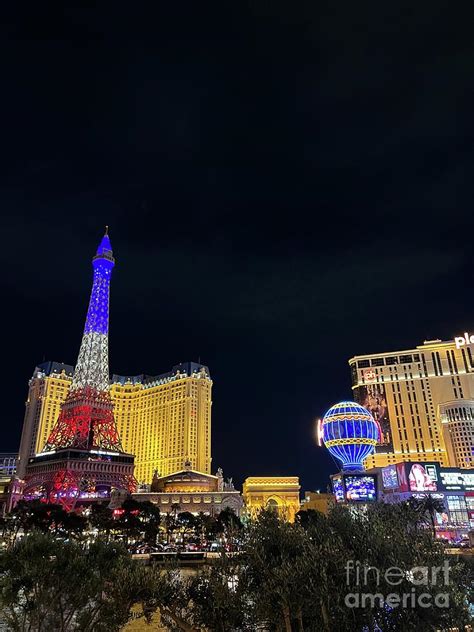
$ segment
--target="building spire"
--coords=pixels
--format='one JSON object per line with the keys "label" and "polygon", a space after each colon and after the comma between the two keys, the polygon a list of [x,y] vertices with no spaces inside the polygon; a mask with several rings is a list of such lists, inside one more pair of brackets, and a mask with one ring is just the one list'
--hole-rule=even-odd
{"label": "building spire", "polygon": [[81,346],[71,389],[91,387],[99,391],[107,391],[109,387],[108,350],[109,304],[111,273],[115,263],[109,237],[107,233],[103,236],[92,262],[93,268],[93,282]]}
{"label": "building spire", "polygon": [[108,233],[108,226],[106,226],[104,235],[102,238],[97,250],[96,255],[94,259],[101,257],[108,259],[114,262],[112,247]]}
{"label": "building spire", "polygon": [[93,272],[92,288],[80,350],[71,385],[66,398],[61,407],[58,419],[42,451],[27,467],[27,481],[25,487],[25,498],[44,498],[49,502],[58,502],[69,509],[73,508],[78,501],[110,497],[113,489],[127,489],[132,492],[137,486],[133,474],[133,455],[124,455],[114,416],[114,408],[110,394],[108,356],[108,333],[110,284],[114,260],[107,229],[92,260]]}
{"label": "building spire", "polygon": [[[108,405],[110,400],[109,387],[108,341],[110,281],[115,262],[108,234],[104,234],[92,262],[93,270],[93,280],[89,304],[79,353],[68,397],[63,406],[59,419],[48,440],[48,449],[61,447],[104,448],[122,451],[114,421],[112,404]],[[94,412],[94,407],[99,400],[102,413]]]}

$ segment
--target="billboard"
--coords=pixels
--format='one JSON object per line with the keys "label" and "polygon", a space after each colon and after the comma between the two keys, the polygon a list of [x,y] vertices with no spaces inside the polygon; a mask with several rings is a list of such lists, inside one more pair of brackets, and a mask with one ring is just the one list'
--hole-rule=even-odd
{"label": "billboard", "polygon": [[[381,440],[380,444],[376,446],[376,452],[384,452],[393,450],[390,422],[387,403],[385,387],[383,383],[375,383],[357,387],[354,392],[355,397],[357,402],[363,406],[371,413],[375,420],[379,424],[381,432]],[[370,379],[371,373],[368,373],[366,379]]]}
{"label": "billboard", "polygon": [[[399,463],[395,466],[398,483],[397,487],[399,491],[424,492],[471,491],[474,491],[474,470],[465,470],[454,468],[443,468],[437,463],[413,463],[407,462],[405,463]],[[384,482],[384,488],[388,488],[384,481],[391,475],[383,470],[389,470],[393,465],[382,469],[382,478]]]}
{"label": "billboard", "polygon": [[397,469],[395,465],[389,465],[389,466],[382,468],[382,481],[384,489],[395,489],[399,487],[398,475],[397,474]]}
{"label": "billboard", "polygon": [[434,492],[438,491],[438,487],[437,483],[438,479],[436,468],[434,464],[418,463],[408,463],[408,479],[409,491],[416,492]]}
{"label": "billboard", "polygon": [[342,478],[341,476],[334,476],[332,479],[332,487],[336,502],[340,502],[344,500],[344,489],[343,485]]}
{"label": "billboard", "polygon": [[438,468],[439,474],[439,489],[446,491],[474,491],[474,470],[462,470],[454,468]]}
{"label": "billboard", "polygon": [[404,462],[396,465],[399,491],[408,492],[435,492],[440,490],[438,471],[438,464],[434,463],[418,463]]}
{"label": "billboard", "polygon": [[362,475],[358,474],[350,475],[344,475],[345,499],[349,502],[371,502],[376,501],[377,497],[376,488],[376,477],[372,475]]}

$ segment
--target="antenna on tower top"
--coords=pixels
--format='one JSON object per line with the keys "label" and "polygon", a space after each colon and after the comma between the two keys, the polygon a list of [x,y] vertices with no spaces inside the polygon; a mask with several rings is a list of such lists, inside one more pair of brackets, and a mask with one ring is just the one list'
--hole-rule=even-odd
{"label": "antenna on tower top", "polygon": [[109,226],[107,224],[105,227],[105,235],[108,235],[108,230]]}

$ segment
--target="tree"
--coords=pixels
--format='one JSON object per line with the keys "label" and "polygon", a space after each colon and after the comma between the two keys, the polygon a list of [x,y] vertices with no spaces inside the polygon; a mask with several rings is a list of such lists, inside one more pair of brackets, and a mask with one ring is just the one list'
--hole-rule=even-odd
{"label": "tree", "polygon": [[[326,516],[317,512],[299,515],[296,523],[292,525],[281,521],[274,512],[263,512],[251,526],[244,543],[244,554],[239,558],[238,584],[250,607],[255,628],[263,626],[270,631],[302,632],[306,630],[349,632],[364,629],[371,632],[377,629],[394,631],[463,628],[469,621],[468,609],[469,581],[465,564],[445,556],[443,549],[433,538],[429,530],[419,527],[419,514],[408,505],[375,504],[355,512],[353,507],[337,506]],[[434,567],[441,568],[446,560],[450,565],[450,582],[420,582],[418,567],[424,568],[429,575]],[[387,608],[383,601],[388,595],[393,593],[415,597],[408,607]],[[425,607],[417,600],[421,594],[428,594],[432,603],[439,597],[449,600],[449,608]],[[360,597],[362,593],[380,597],[373,603],[369,600],[363,601],[355,608],[347,607],[346,596]],[[400,582],[395,587],[385,576],[394,567],[399,570]]]}
{"label": "tree", "polygon": [[25,534],[37,529],[43,533],[51,532],[60,537],[77,537],[81,536],[87,524],[87,520],[81,515],[71,512],[66,512],[61,505],[52,503],[46,503],[39,501],[19,501],[7,520],[10,526],[10,535],[13,542],[21,529]]}
{"label": "tree", "polygon": [[63,518],[61,525],[61,531],[65,536],[70,537],[78,538],[82,537],[84,531],[87,526],[87,518],[75,512],[66,512],[66,514]]}
{"label": "tree", "polygon": [[429,525],[432,531],[433,537],[436,538],[436,514],[441,514],[446,511],[443,501],[433,497],[430,493],[421,499],[410,498],[409,503],[411,506],[419,515],[421,523],[425,523]]}
{"label": "tree", "polygon": [[205,539],[206,541],[213,540],[220,534],[223,532],[223,527],[216,517],[200,512],[196,518],[196,531],[200,534],[201,538]]}
{"label": "tree", "polygon": [[178,513],[176,520],[176,526],[181,533],[184,542],[190,536],[194,533],[195,535],[198,525],[198,521],[194,515],[191,512],[186,511]]}
{"label": "tree", "polygon": [[182,578],[178,570],[169,569],[138,567],[140,569],[134,575],[135,585],[132,592],[138,595],[137,602],[141,604],[143,613],[147,621],[151,622],[152,615],[158,611],[162,622],[171,630],[181,630],[185,632],[202,632],[195,624],[195,611],[190,601],[189,582]]}
{"label": "tree", "polygon": [[125,500],[121,507],[122,511],[119,517],[115,521],[114,530],[121,532],[125,539],[127,545],[128,545],[130,538],[138,538],[142,531],[142,524],[139,517],[140,511],[140,502],[130,498]]}
{"label": "tree", "polygon": [[37,532],[27,536],[14,544],[11,549],[0,554],[0,615],[12,632],[116,632],[127,622],[132,604],[137,598],[136,567],[120,544],[111,545],[98,541],[87,547],[79,542],[58,540],[51,535]]}
{"label": "tree", "polygon": [[[197,632],[203,628],[220,632],[252,632],[261,628],[271,632],[352,632],[356,630],[396,632],[405,630],[462,629],[470,622],[468,603],[473,599],[474,563],[446,555],[444,549],[420,520],[419,506],[412,503],[391,504],[375,503],[366,507],[336,506],[326,515],[311,511],[299,513],[295,524],[284,522],[274,511],[262,511],[257,519],[238,532],[244,550],[236,556],[221,555],[214,565],[204,568],[189,580],[174,570],[134,564],[121,545],[98,540],[88,548],[79,542],[60,540],[48,529],[45,535],[36,529],[0,556],[0,615],[14,632],[45,632],[51,630],[62,632],[115,632],[126,620],[133,603],[141,604],[146,619],[158,610],[165,625],[186,632]],[[449,581],[419,583],[420,568],[442,567],[446,561],[450,565]],[[382,601],[392,593],[413,596],[408,607],[388,607]],[[434,600],[440,596],[449,600],[449,608],[425,607],[417,599],[422,594]],[[362,594],[381,596],[350,609],[345,598]],[[385,576],[393,568],[399,569],[396,587]],[[140,516],[139,508],[133,502],[125,508],[134,517]],[[235,519],[229,514],[221,521],[237,529]],[[183,511],[180,524],[192,522]],[[147,514],[152,508],[144,508],[142,529]],[[200,530],[204,523],[202,518],[195,519]]]}
{"label": "tree", "polygon": [[255,622],[249,609],[247,596],[244,585],[239,579],[241,571],[240,563],[236,563],[234,558],[230,558],[224,553],[216,562],[201,573],[191,579],[187,587],[187,593],[192,603],[193,617],[195,624],[217,632],[252,631],[256,629]]}
{"label": "tree", "polygon": [[249,594],[249,603],[253,604],[253,617],[270,629],[277,629],[278,621],[283,621],[286,632],[292,632],[292,618],[297,617],[302,610],[305,597],[303,589],[304,575],[307,570],[304,557],[304,533],[299,525],[292,525],[281,520],[276,512],[269,510],[261,511],[255,522],[251,525],[242,560],[242,566],[245,570],[239,580],[243,584],[241,588]]}
{"label": "tree", "polygon": [[233,509],[226,507],[219,514],[217,520],[220,529],[225,535],[230,546],[230,550],[233,550],[238,536],[243,531],[243,525],[239,518]]}
{"label": "tree", "polygon": [[93,503],[90,510],[89,519],[90,527],[97,530],[99,536],[104,538],[107,542],[115,525],[115,521],[113,516],[113,512],[106,503]]}
{"label": "tree", "polygon": [[139,519],[141,523],[145,541],[150,545],[155,545],[159,531],[161,522],[161,515],[159,507],[150,501],[140,502],[139,515]]}
{"label": "tree", "polygon": [[[434,540],[430,531],[419,527],[419,513],[407,504],[395,504],[375,503],[364,510],[354,511],[349,507],[337,506],[329,514],[328,525],[335,539],[334,553],[341,558],[342,573],[331,571],[329,575],[330,581],[335,583],[332,589],[333,596],[328,605],[329,619],[338,621],[338,629],[348,631],[365,627],[369,630],[407,630],[411,629],[426,630],[454,627],[462,628],[469,620],[467,609],[466,591],[457,589],[461,582],[460,566],[451,558],[447,557],[441,546]],[[410,597],[409,606],[389,608],[379,601],[374,605],[367,601],[352,609],[347,608],[344,600],[347,594],[359,597],[363,594],[380,595],[384,598],[393,593]],[[450,565],[450,575],[448,584],[444,580],[420,583],[420,570],[413,574],[413,569],[421,568],[426,570],[427,578],[431,577],[432,569],[442,567],[445,561]],[[448,596],[449,608],[423,607],[417,598],[422,594],[428,594],[433,602],[439,596]],[[388,580],[386,573],[393,568],[400,569],[396,587]],[[348,561],[352,562],[352,571],[347,565]]]}
{"label": "tree", "polygon": [[177,517],[180,510],[180,506],[174,502],[171,507],[171,511],[166,513],[164,519],[162,523],[162,527],[166,537],[166,542],[169,544],[174,533],[179,527],[177,520]]}

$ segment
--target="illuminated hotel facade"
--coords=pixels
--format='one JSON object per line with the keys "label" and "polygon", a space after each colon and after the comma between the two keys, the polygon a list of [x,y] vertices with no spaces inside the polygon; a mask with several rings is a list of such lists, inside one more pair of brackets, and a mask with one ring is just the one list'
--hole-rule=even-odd
{"label": "illuminated hotel facade", "polygon": [[382,467],[403,461],[437,462],[446,467],[474,468],[474,337],[466,333],[450,341],[430,340],[413,349],[357,356],[348,360],[351,370],[353,395],[356,401],[368,408],[381,427],[382,440],[375,453],[365,460],[366,468]]}
{"label": "illuminated hotel facade", "polygon": [[[112,376],[110,391],[118,433],[121,438],[124,451],[135,456],[135,477],[139,483],[151,483],[156,470],[160,476],[167,476],[182,469],[186,461],[192,469],[209,474],[211,470],[211,427],[212,383],[208,368],[200,364],[188,362],[176,366],[168,373],[157,376]],[[45,362],[37,366],[30,381],[19,454],[18,477],[23,478],[28,459],[41,452],[58,418],[61,405],[65,400],[70,387],[74,370],[73,366],[52,362]]]}

